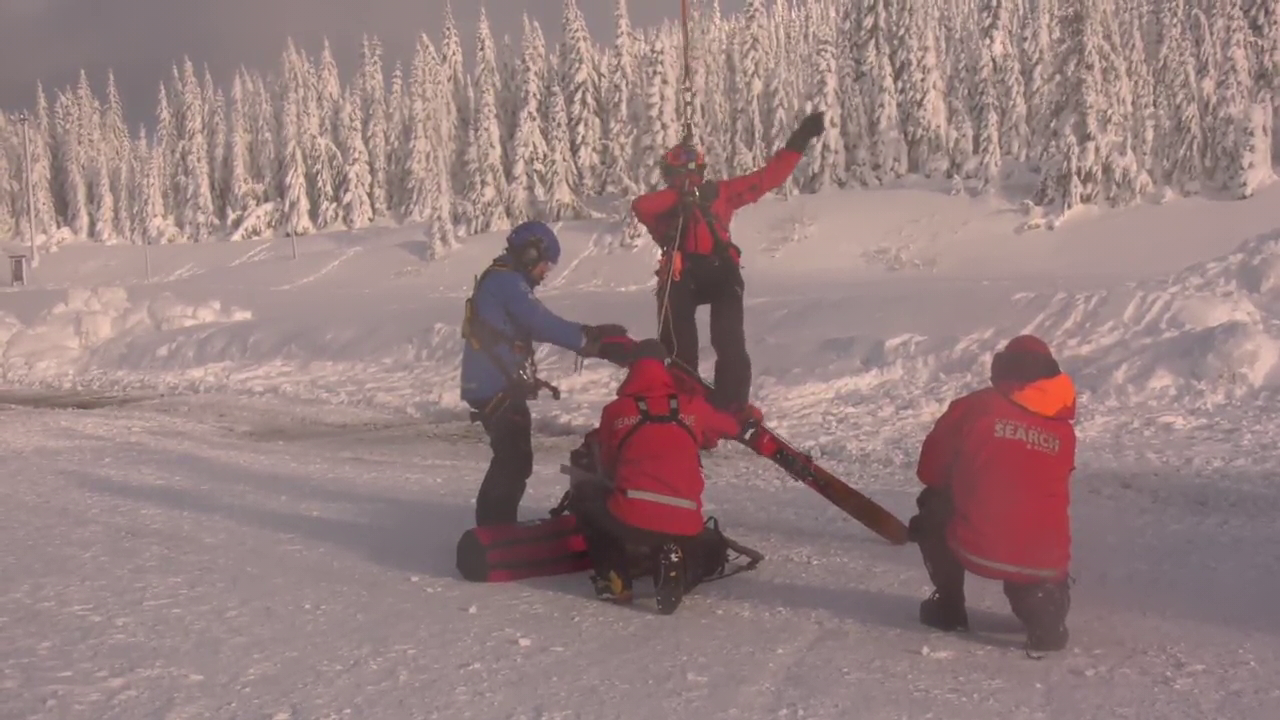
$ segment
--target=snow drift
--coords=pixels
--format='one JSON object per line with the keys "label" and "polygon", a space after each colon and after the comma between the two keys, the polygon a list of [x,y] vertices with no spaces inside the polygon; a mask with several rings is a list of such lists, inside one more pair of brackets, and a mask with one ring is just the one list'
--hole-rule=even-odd
{"label": "snow drift", "polygon": [[[1255,216],[1241,217],[1238,207],[1201,201],[1107,215],[1051,237],[1020,238],[1010,228],[1007,205],[909,189],[806,197],[791,203],[765,203],[743,214],[737,237],[749,253],[748,325],[757,400],[781,432],[813,440],[822,453],[881,453],[899,437],[915,437],[953,396],[986,384],[990,357],[1010,336],[1029,331],[1046,337],[1082,390],[1082,431],[1104,419],[1136,417],[1132,410],[1179,413],[1226,402],[1254,403],[1280,382],[1280,216],[1257,204]],[[4,378],[22,384],[280,395],[451,421],[467,418],[458,394],[461,304],[475,274],[493,255],[500,236],[475,237],[443,258],[425,259],[413,251],[412,232],[402,229],[314,237],[293,261],[286,245],[264,242],[248,251],[231,243],[153,248],[157,282],[145,282],[129,248],[74,247],[51,257],[40,273],[47,287],[72,286],[49,308],[50,291],[34,287],[2,295],[10,314],[0,312]],[[581,322],[623,322],[640,337],[653,333],[652,262],[631,252],[607,248],[611,230],[598,220],[558,225],[567,262],[539,294],[557,312]],[[598,361],[576,369],[573,355],[544,345],[537,359],[545,377],[565,391],[561,402],[539,402],[535,420],[543,433],[577,432],[598,419],[599,407],[613,395],[621,371]],[[910,248],[932,259],[927,268],[869,266],[863,251],[887,246]],[[787,218],[811,218],[815,226],[807,238],[771,256],[772,228]],[[712,372],[705,310],[700,314],[703,372]],[[1205,233],[1206,218],[1217,218],[1217,234]]]}
{"label": "snow drift", "polygon": [[917,390],[962,382],[966,377],[980,383],[986,376],[991,355],[1011,336],[1029,332],[1048,339],[1064,366],[1095,401],[1161,401],[1191,394],[1229,398],[1280,385],[1280,231],[1250,239],[1228,255],[1190,266],[1171,277],[1092,292],[1021,293],[1010,303],[1033,320],[959,336],[902,335],[889,338],[831,338],[814,348],[815,366],[821,369],[822,385],[879,393],[887,382]]}
{"label": "snow drift", "polygon": [[41,384],[73,381],[78,374],[92,369],[96,354],[112,344],[163,334],[189,343],[196,334],[181,331],[217,324],[243,321],[253,316],[249,311],[238,309],[225,310],[219,300],[212,300],[196,305],[186,305],[167,293],[145,302],[131,302],[128,291],[117,286],[94,289],[76,288],[67,291],[65,300],[42,313],[31,325],[25,325],[10,313],[0,312],[0,346],[3,362],[0,368],[5,379],[12,382],[35,382]]}

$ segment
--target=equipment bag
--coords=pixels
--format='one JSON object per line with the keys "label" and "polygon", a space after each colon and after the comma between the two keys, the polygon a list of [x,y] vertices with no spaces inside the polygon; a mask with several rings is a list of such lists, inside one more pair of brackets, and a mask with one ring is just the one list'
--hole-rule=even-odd
{"label": "equipment bag", "polygon": [[457,568],[465,579],[475,582],[504,582],[584,571],[592,568],[585,539],[579,530],[576,517],[569,512],[551,517],[507,525],[475,527],[463,533],[457,544]]}

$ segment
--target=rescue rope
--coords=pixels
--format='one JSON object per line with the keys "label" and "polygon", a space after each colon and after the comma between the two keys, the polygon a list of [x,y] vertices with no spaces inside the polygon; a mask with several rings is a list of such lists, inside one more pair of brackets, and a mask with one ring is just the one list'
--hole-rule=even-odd
{"label": "rescue rope", "polygon": [[[672,247],[663,254],[666,260],[665,277],[661,278],[657,291],[660,298],[658,317],[658,327],[660,337],[665,326],[671,337],[671,354],[673,358],[678,352],[678,342],[671,322],[670,309],[670,287],[674,279],[679,247],[682,242],[685,216],[681,212]],[[690,58],[689,23],[689,0],[681,0],[682,52],[683,56],[682,109],[684,134],[682,142],[693,145],[693,93]]]}

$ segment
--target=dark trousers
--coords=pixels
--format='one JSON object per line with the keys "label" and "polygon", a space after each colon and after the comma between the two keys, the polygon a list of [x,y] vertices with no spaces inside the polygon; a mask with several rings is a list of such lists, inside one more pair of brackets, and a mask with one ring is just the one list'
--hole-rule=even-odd
{"label": "dark trousers", "polygon": [[695,373],[699,371],[699,337],[695,311],[702,305],[710,305],[710,343],[716,355],[714,374],[715,391],[710,399],[717,406],[723,408],[745,405],[749,400],[752,372],[751,362],[746,345],[744,322],[744,282],[740,267],[729,258],[684,253],[680,279],[672,281],[668,292],[659,282],[658,292],[659,312],[659,337],[670,356],[677,359]]}
{"label": "dark trousers", "polygon": [[680,546],[685,560],[685,591],[694,589],[716,566],[714,554],[718,551],[722,559],[727,548],[719,549],[712,547],[715,543],[702,536],[678,536],[655,532],[629,525],[618,519],[607,507],[607,500],[612,491],[608,486],[601,483],[583,482],[574,485],[569,507],[578,519],[588,546],[588,552],[596,572],[602,575],[612,570],[629,581],[635,576],[652,573],[654,569],[652,558],[657,549],[669,542]]}
{"label": "dark trousers", "polygon": [[[946,531],[955,509],[949,492],[933,488],[925,488],[917,498],[918,514],[910,520],[910,533],[918,544],[928,576],[942,598],[951,603],[964,604],[964,587],[966,571],[947,541]],[[1031,633],[1051,634],[1064,627],[1070,605],[1070,590],[1066,580],[1055,583],[1037,582],[1023,583],[1004,581],[1003,590],[1013,613]]]}
{"label": "dark trousers", "polygon": [[526,401],[519,399],[503,401],[499,399],[489,413],[484,412],[488,404],[474,404],[474,408],[481,413],[480,420],[489,438],[493,455],[477,496],[475,517],[477,526],[509,524],[518,522],[518,507],[527,488],[527,482],[532,473],[533,461],[531,415]]}

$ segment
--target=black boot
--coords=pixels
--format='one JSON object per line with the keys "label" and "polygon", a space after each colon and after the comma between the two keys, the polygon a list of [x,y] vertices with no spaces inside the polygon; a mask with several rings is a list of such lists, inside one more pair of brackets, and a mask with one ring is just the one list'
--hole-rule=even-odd
{"label": "black boot", "polygon": [[1005,592],[1014,613],[1023,624],[1027,632],[1026,649],[1030,652],[1050,652],[1064,650],[1068,643],[1069,637],[1066,621],[1070,606],[1070,590],[1067,581],[1055,583],[1037,583],[1031,584],[1005,583]]}
{"label": "black boot", "polygon": [[659,548],[654,577],[655,595],[658,609],[661,614],[669,615],[675,612],[683,599],[685,588],[685,559],[681,549],[676,543],[668,542]]}
{"label": "black boot", "polygon": [[936,589],[930,596],[921,603],[919,612],[920,622],[925,625],[946,632],[962,631],[966,632],[970,629],[963,595],[954,593],[944,594]]}
{"label": "black boot", "polygon": [[1069,632],[1064,622],[1053,626],[1045,628],[1039,627],[1028,627],[1026,649],[1032,652],[1049,652],[1060,651],[1066,648],[1069,640]]}

